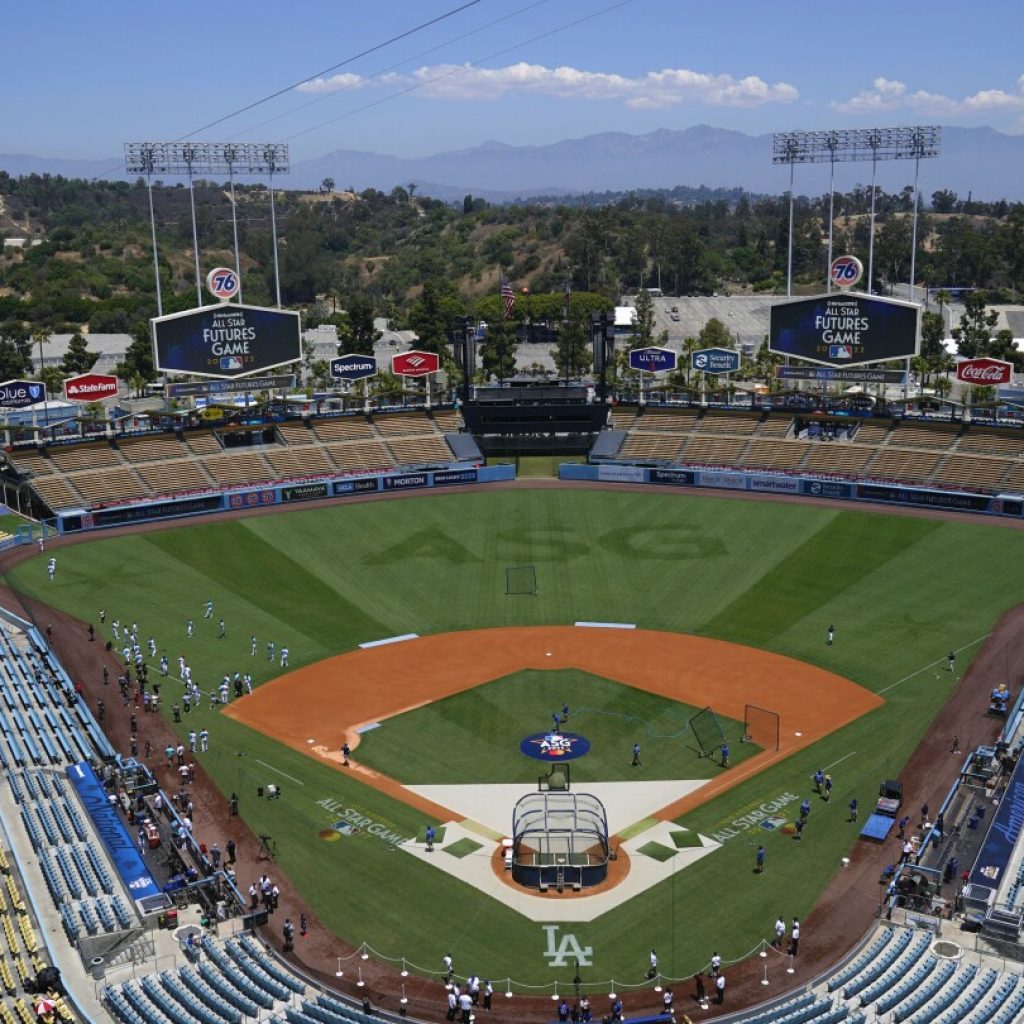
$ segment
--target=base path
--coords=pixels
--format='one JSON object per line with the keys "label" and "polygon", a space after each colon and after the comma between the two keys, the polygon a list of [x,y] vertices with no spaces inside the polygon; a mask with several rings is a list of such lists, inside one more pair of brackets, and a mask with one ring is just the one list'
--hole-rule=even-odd
{"label": "base path", "polygon": [[[354,747],[358,729],[524,669],[551,670],[574,668],[697,707],[712,706],[716,712],[743,722],[746,705],[770,692],[773,711],[780,715],[780,751],[765,750],[659,813],[662,818],[674,818],[883,704],[883,699],[847,679],[793,659],[736,644],[688,635],[641,630],[597,629],[567,626],[500,628],[433,635],[346,653],[287,674],[260,687],[254,694],[229,705],[223,713],[299,751],[340,764],[339,748],[345,739]],[[361,767],[360,780],[445,821],[460,816],[437,805],[422,806],[421,798],[385,775]]]}

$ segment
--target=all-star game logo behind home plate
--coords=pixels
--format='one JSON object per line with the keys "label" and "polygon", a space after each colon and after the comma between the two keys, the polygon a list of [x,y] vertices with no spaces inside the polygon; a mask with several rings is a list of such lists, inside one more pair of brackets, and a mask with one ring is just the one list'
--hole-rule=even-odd
{"label": "all-star game logo behind home plate", "polygon": [[520,744],[521,752],[534,759],[547,762],[574,760],[588,753],[590,748],[590,741],[579,734],[556,732],[533,734],[526,737]]}

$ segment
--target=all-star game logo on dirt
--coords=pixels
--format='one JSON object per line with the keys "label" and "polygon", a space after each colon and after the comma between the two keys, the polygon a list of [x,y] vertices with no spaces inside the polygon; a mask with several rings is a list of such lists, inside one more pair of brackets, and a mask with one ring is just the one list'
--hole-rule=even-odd
{"label": "all-star game logo on dirt", "polygon": [[529,757],[543,761],[564,761],[573,760],[583,756],[590,751],[590,741],[577,733],[549,732],[530,735],[521,742],[520,750]]}

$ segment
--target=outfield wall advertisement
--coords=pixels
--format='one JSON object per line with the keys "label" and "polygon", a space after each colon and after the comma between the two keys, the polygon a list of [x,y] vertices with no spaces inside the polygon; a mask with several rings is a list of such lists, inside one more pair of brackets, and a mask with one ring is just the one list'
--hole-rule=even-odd
{"label": "outfield wall advertisement", "polygon": [[339,479],[323,479],[274,487],[248,488],[184,497],[168,501],[145,502],[90,511],[79,510],[61,513],[57,519],[58,532],[67,533],[223,511],[233,511],[361,494],[495,482],[515,479],[515,467],[511,465],[483,467],[455,466],[449,469],[411,473],[395,473]]}
{"label": "outfield wall advertisement", "polygon": [[772,305],[770,317],[769,350],[778,354],[832,367],[847,367],[912,357],[918,353],[921,308],[918,304],[853,293],[832,293]]}
{"label": "outfield wall advertisement", "polygon": [[[892,485],[821,480],[802,476],[753,472],[675,468],[615,467],[611,465],[561,464],[558,478],[568,480],[597,480],[605,482],[645,482],[652,485],[667,485],[793,495],[840,500],[850,500],[960,511],[1018,518],[1024,517],[1024,498],[1014,495],[995,496]],[[642,478],[607,471],[622,468],[640,471]]]}

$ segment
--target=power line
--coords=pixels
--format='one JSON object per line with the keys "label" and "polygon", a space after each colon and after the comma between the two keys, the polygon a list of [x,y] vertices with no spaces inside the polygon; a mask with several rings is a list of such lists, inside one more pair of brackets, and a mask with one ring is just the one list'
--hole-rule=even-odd
{"label": "power line", "polygon": [[[460,35],[451,38],[369,75],[365,76],[364,81],[370,81],[380,77],[394,70],[453,44],[459,42],[511,19],[518,17],[538,7],[550,2],[552,0],[535,0],[525,6]],[[336,97],[337,92],[328,92],[306,102],[249,127],[232,137],[232,141],[257,130],[280,119],[297,113],[325,100]]]}
{"label": "power line", "polygon": [[468,0],[461,5],[371,47],[342,61],[246,105],[174,140],[183,141],[289,92],[311,79],[329,74],[360,59],[445,20],[482,2],[482,0]]}
{"label": "power line", "polygon": [[593,19],[636,2],[636,0],[618,0],[620,1],[552,29],[516,43],[508,47],[472,61],[431,78],[420,81],[363,106],[355,108],[340,115],[297,132],[278,141],[282,142],[289,141],[354,115],[374,108],[393,99],[409,94],[427,86],[461,73],[468,69],[507,54],[516,50],[587,22]]}

